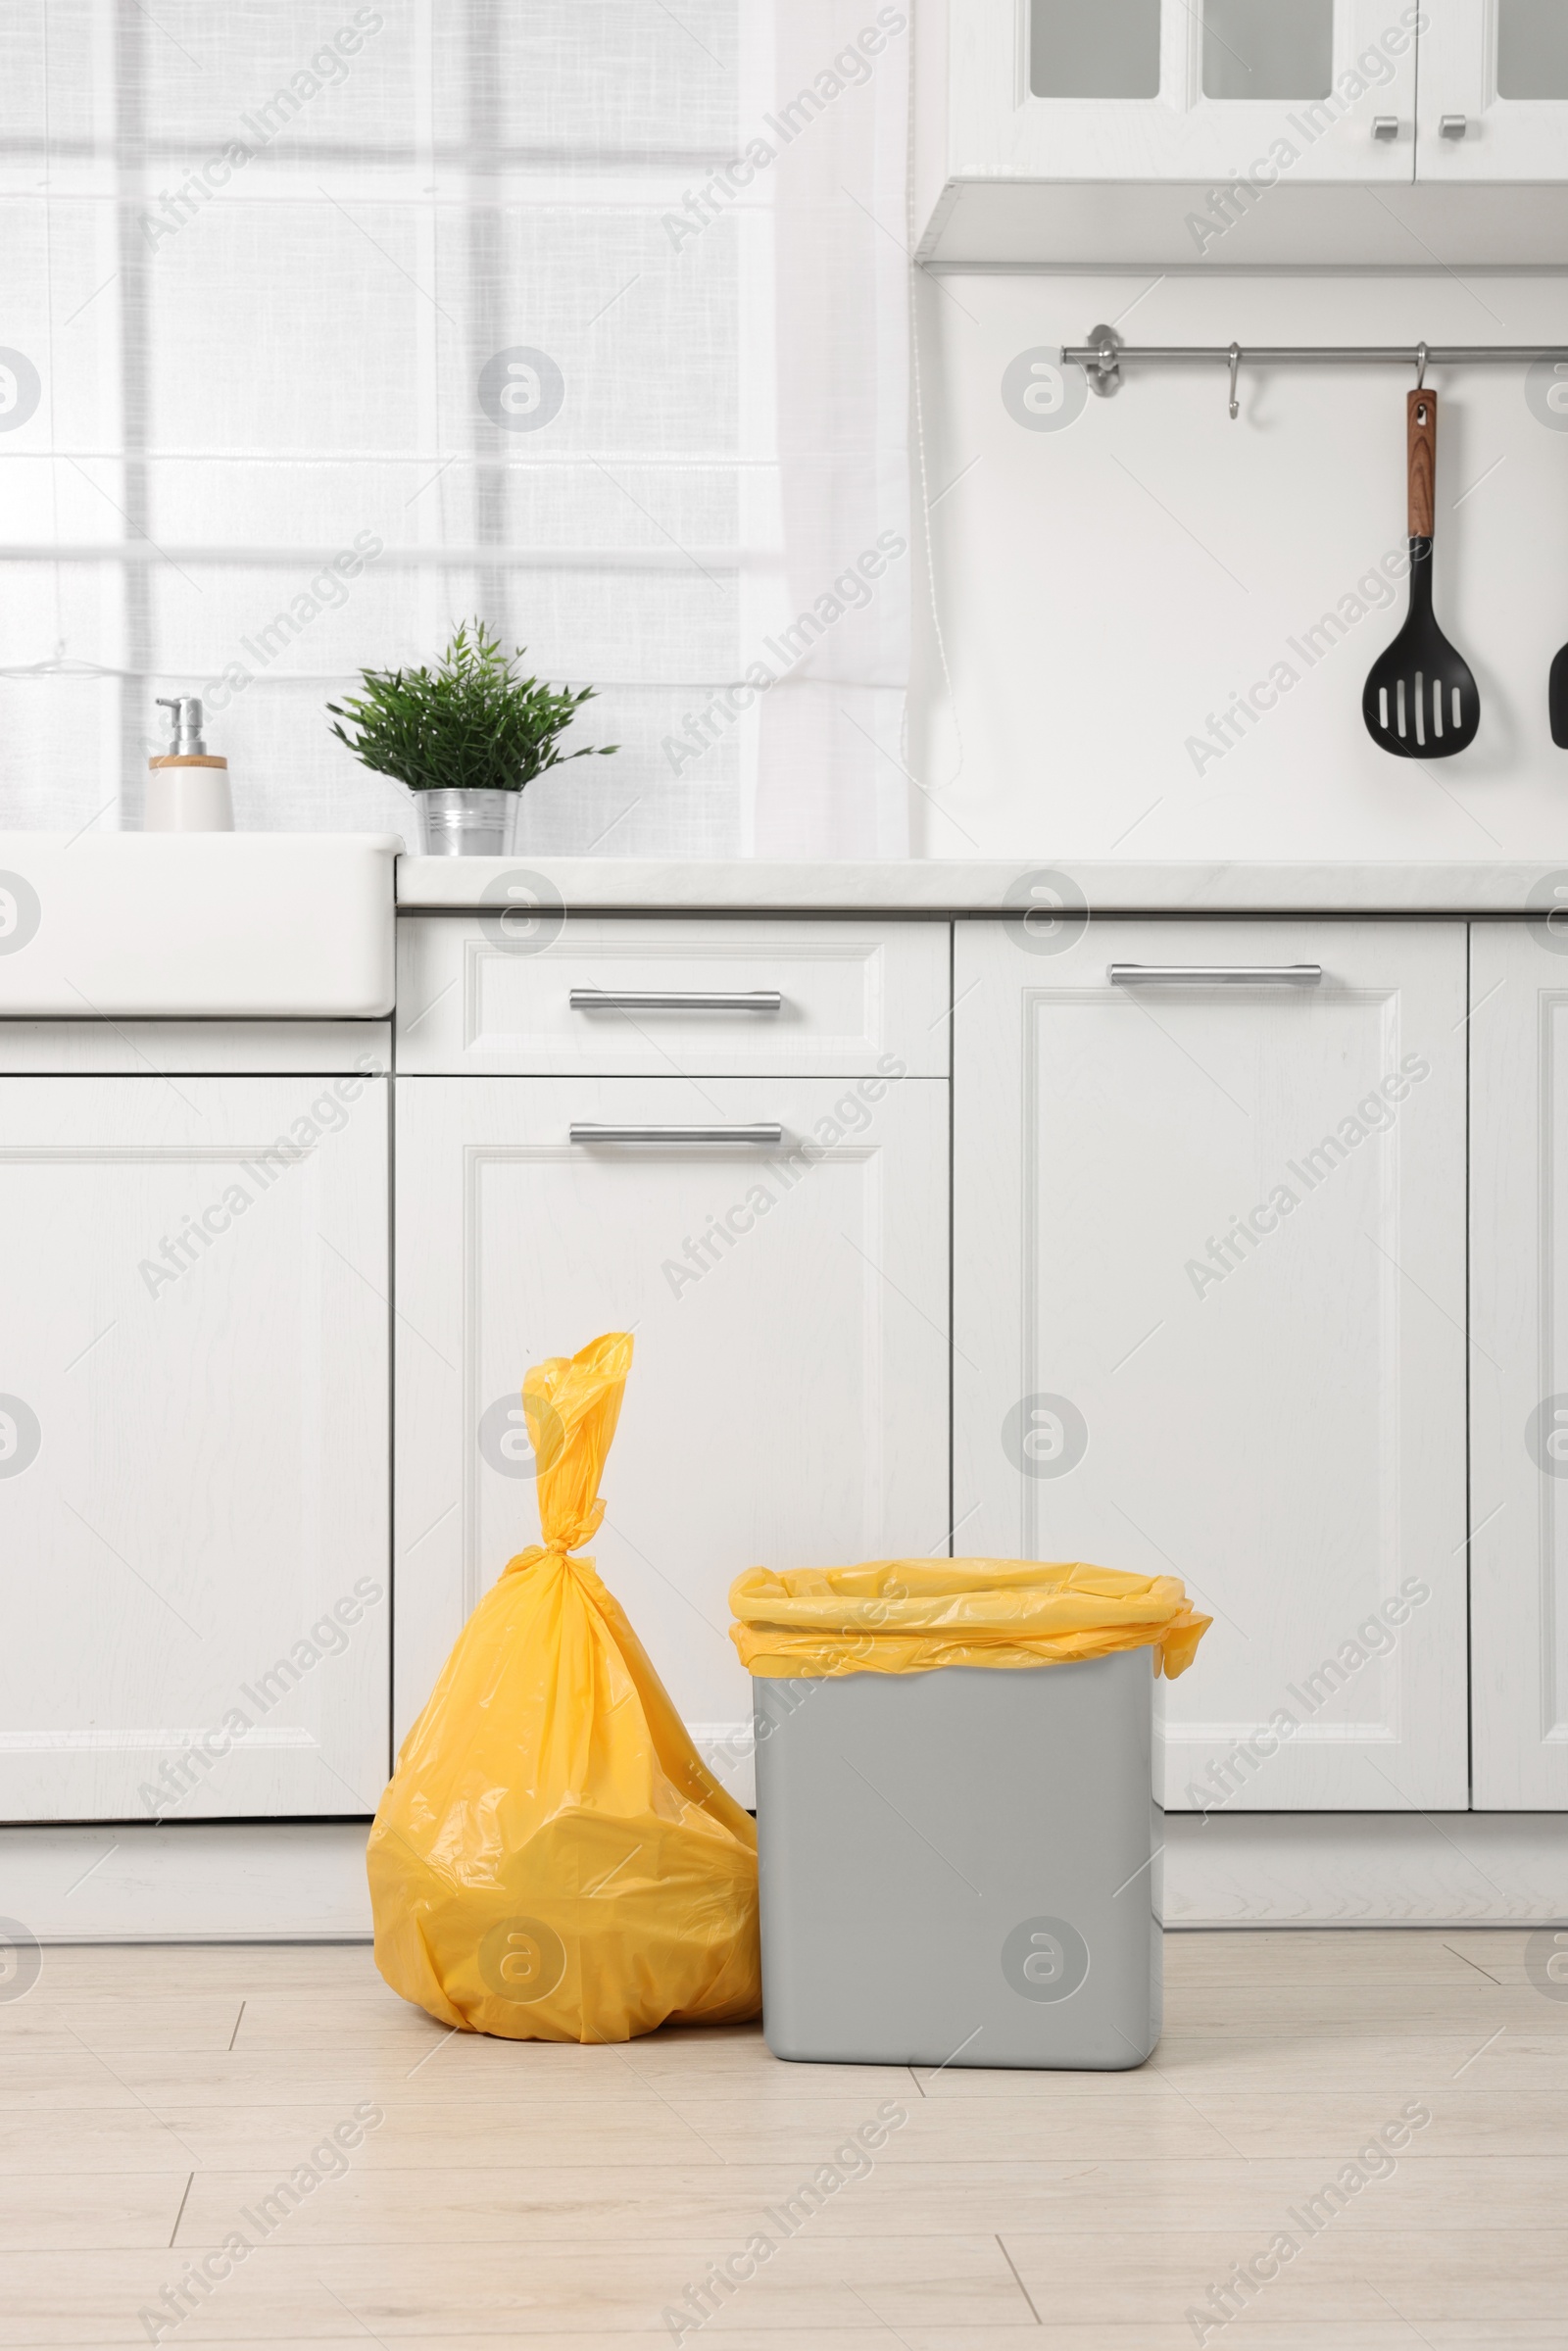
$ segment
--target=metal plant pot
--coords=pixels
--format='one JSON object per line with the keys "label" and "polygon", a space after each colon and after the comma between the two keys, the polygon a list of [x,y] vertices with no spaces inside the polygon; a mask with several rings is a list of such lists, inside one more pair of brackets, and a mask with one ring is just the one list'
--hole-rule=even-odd
{"label": "metal plant pot", "polygon": [[511,856],[520,792],[489,789],[435,789],[416,792],[422,853],[432,856]]}

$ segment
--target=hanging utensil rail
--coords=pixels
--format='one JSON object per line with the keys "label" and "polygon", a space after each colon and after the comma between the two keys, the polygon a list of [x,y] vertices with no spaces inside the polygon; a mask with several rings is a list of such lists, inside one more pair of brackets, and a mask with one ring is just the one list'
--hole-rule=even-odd
{"label": "hanging utensil rail", "polygon": [[1551,363],[1568,367],[1568,346],[1529,345],[1300,346],[1127,346],[1110,327],[1097,325],[1084,345],[1061,348],[1061,362],[1084,367],[1092,390],[1103,398],[1119,390],[1123,366],[1212,365],[1230,370],[1230,415],[1238,415],[1237,376],[1243,364],[1258,367],[1305,365],[1400,366],[1416,369],[1417,389],[1422,386],[1428,367]]}

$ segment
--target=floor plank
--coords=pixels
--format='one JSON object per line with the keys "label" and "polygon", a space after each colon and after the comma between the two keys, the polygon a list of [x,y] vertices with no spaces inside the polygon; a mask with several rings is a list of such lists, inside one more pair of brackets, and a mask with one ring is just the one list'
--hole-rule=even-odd
{"label": "floor plank", "polygon": [[[780,2064],[756,2029],[667,2030],[621,2048],[514,2043],[449,2032],[388,1991],[366,1945],[49,1949],[32,1991],[0,2007],[0,2351],[143,2343],[169,2289],[190,2306],[160,2339],[185,2346],[379,2343],[406,2351],[598,2351],[670,2340],[710,2295],[710,2316],[681,2336],[742,2351],[849,2351],[898,2340],[909,2351],[1175,2351],[1200,2337],[1228,2351],[1568,2351],[1568,2005],[1541,1992],[1526,1967],[1524,1931],[1173,1935],[1166,1942],[1166,2033],[1145,2069],[1109,2074]],[[760,2237],[767,2254],[722,2295],[705,2278]],[[239,2231],[248,2249],[228,2276],[203,2281],[198,2267]],[[1395,2152],[1363,2153],[1412,2107],[1431,2116]],[[1243,2293],[1235,2279],[1285,2234],[1294,2250]],[[877,2114],[896,2120],[870,2160],[849,2136]]]}

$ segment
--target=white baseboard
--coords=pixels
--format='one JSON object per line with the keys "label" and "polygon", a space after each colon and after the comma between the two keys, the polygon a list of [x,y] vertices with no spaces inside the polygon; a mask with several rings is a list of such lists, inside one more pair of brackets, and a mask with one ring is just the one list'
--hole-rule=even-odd
{"label": "white baseboard", "polygon": [[365,1862],[368,1823],[250,1823],[0,1828],[0,1910],[41,1942],[369,1939],[371,1921]]}
{"label": "white baseboard", "polygon": [[[1164,1913],[1166,1928],[1403,1927],[1568,1923],[1568,1814],[1215,1815],[1170,1815],[1165,1819]],[[346,1822],[0,1828],[0,1913],[42,1942],[368,1940],[371,1925],[364,1859],[367,1824]]]}
{"label": "white baseboard", "polygon": [[1568,1813],[1236,1814],[1165,1815],[1164,1916],[1166,1928],[1420,1927],[1568,1922]]}

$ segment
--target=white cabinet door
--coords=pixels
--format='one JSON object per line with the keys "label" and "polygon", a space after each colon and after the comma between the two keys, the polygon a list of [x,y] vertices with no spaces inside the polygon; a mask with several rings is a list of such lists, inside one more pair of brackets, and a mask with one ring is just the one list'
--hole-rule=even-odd
{"label": "white cabinet door", "polygon": [[1568,11],[1559,0],[1422,0],[1430,22],[1421,38],[1417,176],[1424,180],[1495,181],[1561,181],[1568,177]]}
{"label": "white cabinet door", "polygon": [[1475,923],[1472,929],[1471,1114],[1472,1509],[1471,1589],[1475,1802],[1480,1809],[1568,1809],[1568,932],[1518,920]]}
{"label": "white cabinet door", "polygon": [[9,1821],[368,1813],[387,1771],[389,1653],[387,1083],[361,1077],[221,1078],[0,1078],[0,1809]]}
{"label": "white cabinet door", "polygon": [[[1179,1573],[1216,1622],[1166,1703],[1166,1803],[1177,1808],[1461,1808],[1468,1802],[1465,1655],[1465,929],[1462,923],[1061,921],[1037,940],[999,920],[958,925],[955,1078],[955,1548]],[[1323,966],[1320,985],[1110,983],[1106,968],[1118,962],[1179,966]]]}
{"label": "white cabinet door", "polygon": [[[634,1332],[637,1348],[604,1483],[608,1517],[591,1549],[690,1726],[706,1739],[750,1730],[750,1687],[729,1640],[728,1587],[738,1571],[945,1551],[949,1522],[948,1088],[944,1080],[409,1078],[398,1083],[397,1710],[400,1733],[423,1701],[465,1618],[510,1558],[538,1536],[533,1472],[517,1392],[527,1367],[616,1328]],[[783,1146],[572,1144],[573,1123],[728,1125],[777,1121]]]}
{"label": "white cabinet door", "polygon": [[[950,18],[951,175],[1065,179],[1176,179],[1240,185],[1233,206],[1247,212],[1283,181],[1409,181],[1413,172],[1417,10],[1396,0],[954,0]],[[1392,138],[1376,135],[1379,118],[1397,125]]]}

